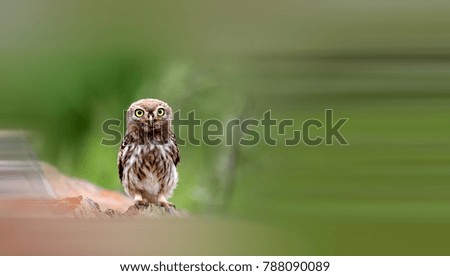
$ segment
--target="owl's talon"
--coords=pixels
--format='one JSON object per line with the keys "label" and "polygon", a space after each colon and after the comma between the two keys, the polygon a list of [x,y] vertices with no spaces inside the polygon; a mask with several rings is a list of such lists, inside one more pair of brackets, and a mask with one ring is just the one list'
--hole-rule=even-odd
{"label": "owl's talon", "polygon": [[134,202],[134,205],[138,208],[143,207],[147,207],[149,206],[149,202],[147,200],[143,199],[139,200],[135,200]]}
{"label": "owl's talon", "polygon": [[159,202],[159,205],[167,210],[169,210],[171,208],[176,209],[176,208],[175,204],[174,204],[170,202]]}

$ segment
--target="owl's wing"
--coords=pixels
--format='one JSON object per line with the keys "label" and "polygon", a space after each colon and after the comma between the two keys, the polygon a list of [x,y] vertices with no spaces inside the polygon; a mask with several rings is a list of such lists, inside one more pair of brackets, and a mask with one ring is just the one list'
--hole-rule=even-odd
{"label": "owl's wing", "polygon": [[120,151],[119,149],[118,162],[118,168],[120,181],[122,182],[123,174],[123,155],[125,147],[129,144],[130,140],[129,135],[125,136],[121,144]]}
{"label": "owl's wing", "polygon": [[175,165],[175,166],[179,164],[180,162],[180,158],[179,151],[177,143],[175,134],[172,133],[171,138],[172,141],[174,145],[172,150],[171,151],[172,158]]}

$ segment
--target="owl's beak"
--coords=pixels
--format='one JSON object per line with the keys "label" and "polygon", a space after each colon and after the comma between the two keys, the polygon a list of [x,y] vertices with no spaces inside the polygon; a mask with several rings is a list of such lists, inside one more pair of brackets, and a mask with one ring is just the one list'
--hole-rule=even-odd
{"label": "owl's beak", "polygon": [[151,114],[149,114],[148,123],[150,126],[153,126],[154,120],[153,115]]}

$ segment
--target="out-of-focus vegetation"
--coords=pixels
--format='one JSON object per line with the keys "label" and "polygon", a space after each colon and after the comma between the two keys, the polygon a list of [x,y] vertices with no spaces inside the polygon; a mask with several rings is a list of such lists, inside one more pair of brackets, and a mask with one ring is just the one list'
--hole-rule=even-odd
{"label": "out-of-focus vegetation", "polygon": [[281,2],[199,1],[172,1],[161,3],[110,1],[61,2],[57,1],[0,1],[0,128],[28,128],[34,132],[34,145],[40,158],[55,165],[65,172],[113,189],[121,189],[116,170],[117,147],[101,146],[101,123],[108,118],[121,118],[123,110],[136,99],[149,97],[162,98],[184,114],[194,109],[200,119],[218,118],[225,121],[234,117],[260,117],[270,108],[277,119],[293,118],[298,128],[308,118],[324,119],[324,108],[334,109],[335,116],[351,118],[341,130],[351,145],[274,147],[261,143],[254,147],[194,146],[188,145],[181,147],[180,183],[173,199],[177,206],[194,212],[227,215],[284,228],[283,236],[273,236],[290,245],[277,254],[448,254],[450,222],[450,35],[450,2],[446,1],[285,1]]}

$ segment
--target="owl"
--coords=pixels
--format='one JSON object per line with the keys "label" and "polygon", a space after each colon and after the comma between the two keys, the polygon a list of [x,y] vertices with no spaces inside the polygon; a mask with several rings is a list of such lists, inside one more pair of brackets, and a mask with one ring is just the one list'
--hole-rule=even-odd
{"label": "owl", "polygon": [[122,141],[118,156],[118,167],[120,180],[125,191],[134,201],[136,206],[146,206],[150,203],[157,204],[167,209],[176,206],[168,201],[177,185],[178,179],[178,175],[176,167],[180,161],[179,149],[176,142],[176,138],[172,130],[172,125],[173,113],[171,107],[166,103],[157,99],[142,99],[133,103],[129,108],[126,115],[126,132]]}

